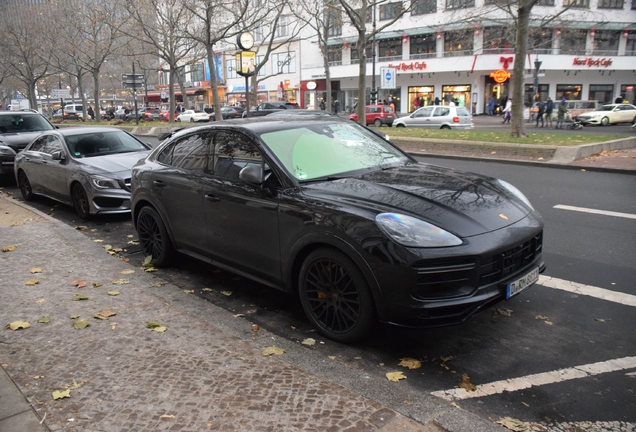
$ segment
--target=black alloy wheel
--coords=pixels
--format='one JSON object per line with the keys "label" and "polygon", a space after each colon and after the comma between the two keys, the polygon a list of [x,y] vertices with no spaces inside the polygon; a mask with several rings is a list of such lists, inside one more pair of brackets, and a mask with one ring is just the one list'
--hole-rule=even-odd
{"label": "black alloy wheel", "polygon": [[71,194],[72,202],[74,208],[79,217],[85,220],[90,219],[90,207],[88,199],[85,191],[83,187],[79,184],[75,184],[72,188]]}
{"label": "black alloy wheel", "polygon": [[31,184],[25,172],[20,170],[18,174],[18,185],[22,195],[25,201],[32,201],[35,197],[33,193]]}
{"label": "black alloy wheel", "polygon": [[141,247],[145,256],[152,256],[152,264],[158,267],[167,265],[173,253],[173,248],[165,226],[159,214],[152,207],[146,206],[140,210],[137,220],[137,230]]}
{"label": "black alloy wheel", "polygon": [[345,255],[338,251],[330,249],[318,249],[310,254],[303,263],[300,273],[299,285],[301,303],[306,314],[312,323],[324,335],[333,340],[344,343],[352,343],[361,340],[370,329],[374,321],[374,304],[366,280],[356,265]]}

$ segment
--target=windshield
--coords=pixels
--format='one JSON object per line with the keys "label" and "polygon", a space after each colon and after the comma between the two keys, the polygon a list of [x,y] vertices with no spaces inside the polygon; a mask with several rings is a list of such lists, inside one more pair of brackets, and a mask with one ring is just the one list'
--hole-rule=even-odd
{"label": "windshield", "polygon": [[300,181],[304,181],[326,177],[338,177],[345,173],[361,170],[378,169],[399,164],[407,164],[411,160],[391,145],[372,133],[355,124],[339,123],[317,123],[309,125],[299,126],[293,123],[286,129],[260,134],[262,139],[291,174]]}
{"label": "windshield", "polygon": [[41,116],[36,114],[31,115],[15,114],[8,115],[0,115],[0,133],[12,133],[33,132],[50,130],[55,129],[48,121]]}
{"label": "windshield", "polygon": [[595,111],[612,111],[617,106],[615,105],[605,105],[600,107]]}
{"label": "windshield", "polygon": [[89,157],[120,153],[143,151],[148,150],[145,145],[127,133],[122,131],[113,131],[111,132],[98,132],[76,135],[66,136],[66,141],[70,152],[75,158],[84,157]]}

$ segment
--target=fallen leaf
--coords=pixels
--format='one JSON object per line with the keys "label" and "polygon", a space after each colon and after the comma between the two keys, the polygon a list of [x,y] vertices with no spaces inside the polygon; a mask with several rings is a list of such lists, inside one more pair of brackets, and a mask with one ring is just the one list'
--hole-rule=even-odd
{"label": "fallen leaf", "polygon": [[404,376],[403,372],[399,371],[397,372],[390,372],[385,374],[388,380],[394,382],[399,382],[399,380],[406,379],[406,376]]}
{"label": "fallen leaf", "polygon": [[128,263],[130,260],[130,258],[126,257],[120,257],[120,259],[124,262]]}
{"label": "fallen leaf", "polygon": [[40,299],[36,301],[36,304],[42,304],[46,302],[46,300],[44,299]]}
{"label": "fallen leaf", "polygon": [[529,407],[531,406],[527,403],[522,401],[522,404],[527,407]]}
{"label": "fallen leaf", "polygon": [[161,326],[158,322],[150,321],[149,321],[145,323],[146,327],[146,328],[153,329]]}
{"label": "fallen leaf", "polygon": [[75,286],[78,288],[82,288],[86,286],[87,284],[85,280],[75,280],[70,283],[70,284]]}
{"label": "fallen leaf", "polygon": [[494,312],[498,315],[510,317],[513,311],[513,310],[505,308],[500,307],[496,307],[494,310]]}
{"label": "fallen leaf", "polygon": [[413,369],[417,369],[421,367],[421,363],[419,360],[412,358],[402,358],[400,364],[399,362],[398,366],[408,367],[406,368]]}
{"label": "fallen leaf", "polygon": [[33,268],[29,270],[31,274],[38,273],[42,273],[42,269],[40,268]]}
{"label": "fallen leaf", "polygon": [[76,226],[75,229],[78,230],[86,230],[87,228],[87,226],[83,226],[79,225],[81,226]]}
{"label": "fallen leaf", "polygon": [[116,315],[116,312],[111,308],[107,309],[99,312],[94,315],[94,318],[104,320],[108,320],[109,317],[112,316]]}
{"label": "fallen leaf", "polygon": [[157,270],[156,268],[152,267],[151,267],[144,268],[144,271],[147,272],[156,272]]}
{"label": "fallen leaf", "polygon": [[116,296],[120,294],[120,292],[118,291],[108,291],[107,294],[111,296]]}
{"label": "fallen leaf", "polygon": [[29,286],[33,286],[37,284],[39,284],[40,280],[35,279],[31,279],[26,282],[25,285]]}
{"label": "fallen leaf", "polygon": [[164,332],[168,329],[167,328],[163,326],[159,326],[152,329],[152,330],[156,332]]}
{"label": "fallen leaf", "polygon": [[120,272],[120,274],[125,274],[123,275],[131,274],[135,273],[135,270],[131,269],[125,269]]}
{"label": "fallen leaf", "polygon": [[[23,221],[18,221],[14,222],[11,226],[11,227],[15,227],[24,225],[26,223]],[[7,196],[9,195],[5,194],[3,195]]]}
{"label": "fallen leaf", "polygon": [[88,300],[88,296],[87,296],[83,294],[77,294],[70,300],[75,301],[77,301]]}
{"label": "fallen leaf", "polygon": [[235,318],[242,317],[246,316],[245,315],[241,313],[233,315]]}
{"label": "fallen leaf", "polygon": [[95,239],[97,240],[93,240],[94,242],[99,243],[103,243],[103,240],[99,239]]}
{"label": "fallen leaf", "polygon": [[221,295],[222,294],[226,296],[230,296],[232,295],[232,291],[221,291]]}
{"label": "fallen leaf", "polygon": [[207,292],[209,292],[214,291],[210,288],[203,288],[202,291]]}
{"label": "fallen leaf", "polygon": [[156,282],[150,285],[150,287],[160,287],[166,284],[167,283],[163,281],[160,281]]}
{"label": "fallen leaf", "polygon": [[261,351],[262,355],[262,356],[281,355],[286,352],[285,351],[285,350],[281,348],[279,348],[275,346],[265,348]]}
{"label": "fallen leaf", "polygon": [[537,315],[535,318],[535,319],[544,321],[547,325],[553,325],[553,323],[551,321],[550,322],[548,317],[540,315]]}
{"label": "fallen leaf", "polygon": [[463,388],[468,391],[476,391],[477,387],[473,384],[470,382],[470,378],[467,374],[463,374],[461,382],[459,383],[459,387]]}
{"label": "fallen leaf", "polygon": [[90,323],[84,320],[80,320],[73,323],[73,327],[76,329],[83,329],[89,326],[90,324]]}
{"label": "fallen leaf", "polygon": [[498,424],[506,428],[515,432],[523,432],[532,430],[530,425],[520,420],[509,417],[505,417],[496,422]]}
{"label": "fallen leaf", "polygon": [[98,288],[96,287],[101,287],[102,285],[102,283],[97,282],[93,282],[92,285],[93,287]]}
{"label": "fallen leaf", "polygon": [[80,315],[78,314],[72,314],[68,317],[71,319],[76,319],[80,317]]}
{"label": "fallen leaf", "polygon": [[312,346],[316,344],[316,340],[312,338],[307,338],[302,341],[301,344],[307,346]]}
{"label": "fallen leaf", "polygon": [[187,294],[191,294],[194,293],[194,290],[183,290],[183,292]]}
{"label": "fallen leaf", "polygon": [[260,328],[257,324],[253,324],[251,328],[253,332],[258,332]]}
{"label": "fallen leaf", "polygon": [[127,244],[132,245],[138,245],[140,244],[138,240],[130,240],[132,241],[128,241]]}
{"label": "fallen leaf", "polygon": [[20,329],[26,329],[30,327],[30,325],[28,322],[24,321],[16,321],[7,325],[7,327],[14,331]]}
{"label": "fallen leaf", "polygon": [[148,257],[147,255],[142,263],[142,267],[150,267],[152,264],[152,257],[150,254]]}
{"label": "fallen leaf", "polygon": [[114,330],[116,329],[117,323],[112,323],[111,326],[111,330],[115,331]]}
{"label": "fallen leaf", "polygon": [[168,419],[176,417],[174,415],[164,414],[159,417],[162,418]]}
{"label": "fallen leaf", "polygon": [[456,408],[460,408],[460,406],[455,402],[451,402],[451,404],[450,405]]}
{"label": "fallen leaf", "polygon": [[38,323],[48,323],[50,322],[50,318],[47,316],[42,316],[38,321]]}
{"label": "fallen leaf", "polygon": [[53,392],[52,391],[52,396],[54,400],[60,399],[63,398],[70,398],[70,389],[62,391],[60,389]]}
{"label": "fallen leaf", "polygon": [[595,318],[595,321],[602,322],[600,323],[605,323],[606,321],[605,319],[599,318]]}
{"label": "fallen leaf", "polygon": [[14,244],[16,245],[12,245],[6,246],[2,248],[2,252],[6,252],[15,251],[18,245],[19,244]]}
{"label": "fallen leaf", "polygon": [[336,356],[329,356],[327,357],[331,360],[336,360]]}

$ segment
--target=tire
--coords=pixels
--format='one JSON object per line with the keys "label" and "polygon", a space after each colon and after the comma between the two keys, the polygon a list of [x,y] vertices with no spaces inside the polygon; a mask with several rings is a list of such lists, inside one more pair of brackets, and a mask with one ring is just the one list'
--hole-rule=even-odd
{"label": "tire", "polygon": [[382,124],[381,120],[377,119],[374,121],[374,125],[377,127],[381,127],[382,125]]}
{"label": "tire", "polygon": [[305,313],[311,322],[324,336],[341,343],[352,343],[358,341],[364,337],[370,329],[374,321],[374,304],[366,280],[354,262],[341,252],[331,249],[318,249],[309,254],[301,268],[299,278],[299,292],[302,305]]}
{"label": "tire", "polygon": [[442,125],[440,128],[440,129],[449,130],[452,128],[448,125]]}
{"label": "tire", "polygon": [[399,123],[395,126],[399,128],[403,128],[406,126],[403,124]]}
{"label": "tire", "polygon": [[18,174],[18,186],[21,192],[22,196],[25,201],[31,201],[35,199],[35,195],[33,194],[32,187],[28,178],[24,171],[20,170]]}
{"label": "tire", "polygon": [[190,123],[194,123],[194,118],[190,118],[189,122],[190,120]]}
{"label": "tire", "polygon": [[84,189],[80,184],[75,184],[72,188],[71,193],[71,197],[73,206],[75,210],[79,217],[85,220],[90,219],[90,207],[89,203],[88,198]]}
{"label": "tire", "polygon": [[181,119],[179,118],[176,119],[177,122],[181,122]]}
{"label": "tire", "polygon": [[609,124],[609,118],[607,117],[603,117],[601,120],[601,125],[606,126]]}
{"label": "tire", "polygon": [[174,252],[173,247],[166,228],[161,217],[153,207],[146,206],[141,209],[137,218],[137,230],[141,247],[145,256],[152,256],[152,262],[154,266],[159,267],[166,266],[169,262]]}

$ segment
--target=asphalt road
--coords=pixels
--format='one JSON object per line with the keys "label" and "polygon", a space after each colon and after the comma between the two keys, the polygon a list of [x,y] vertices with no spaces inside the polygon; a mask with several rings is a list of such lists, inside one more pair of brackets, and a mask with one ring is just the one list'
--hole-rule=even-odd
{"label": "asphalt road", "polygon": [[[420,395],[455,389],[461,382],[502,389],[497,393],[455,401],[460,407],[492,421],[507,417],[552,426],[553,430],[563,430],[571,424],[586,430],[636,431],[636,366],[633,359],[624,367],[607,368],[612,360],[636,358],[636,304],[630,305],[538,285],[494,309],[481,313],[462,325],[437,329],[417,330],[378,325],[368,340],[356,346],[345,346],[320,338],[309,325],[298,302],[290,296],[186,257],[179,257],[172,268],[161,270],[160,276],[185,290],[193,289],[201,298],[235,313],[287,340],[298,341],[310,336],[322,342],[304,358],[293,360],[317,374],[326,374],[321,359],[332,355],[348,369],[362,374],[366,379],[357,390],[379,401],[393,396],[377,393],[386,383],[385,372],[397,370],[401,358],[410,357],[423,361],[420,369],[406,372],[408,389]],[[544,248],[547,267],[546,276],[628,295],[628,299],[636,299],[636,219],[560,209],[554,206],[562,205],[636,215],[636,177],[632,175],[587,172],[489,162],[452,160],[440,158],[419,158],[424,161],[503,178],[521,189],[544,217],[546,223]],[[73,226],[86,225],[86,237],[124,249],[122,256],[138,267],[144,258],[134,243],[136,235],[128,215],[98,217],[88,222],[80,220],[70,208],[41,197],[30,205]],[[505,385],[515,379],[527,381],[530,374],[547,374],[542,384],[515,391]],[[396,410],[408,413],[412,401],[393,397],[390,402]],[[5,186],[4,191],[21,197],[15,185]],[[553,376],[578,376],[561,382]],[[347,382],[347,376],[329,376],[338,381]],[[573,371],[554,372],[581,366]]]}

